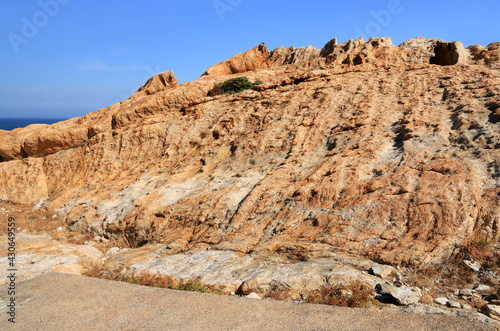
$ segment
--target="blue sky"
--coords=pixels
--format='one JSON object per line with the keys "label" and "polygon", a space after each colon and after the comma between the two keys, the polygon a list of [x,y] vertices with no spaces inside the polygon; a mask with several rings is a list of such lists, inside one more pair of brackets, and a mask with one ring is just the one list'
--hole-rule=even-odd
{"label": "blue sky", "polygon": [[125,99],[142,85],[154,73],[172,69],[180,82],[195,80],[211,65],[265,42],[270,50],[279,46],[313,46],[320,48],[335,36],[340,42],[363,35],[368,36],[390,36],[396,45],[408,39],[420,36],[462,41],[466,47],[473,43],[485,45],[500,40],[500,28],[498,24],[500,5],[497,1],[475,0],[436,1],[416,0],[359,0],[355,2],[318,0],[303,1],[259,0],[187,0],[183,1],[161,0],[131,1],[104,0],[3,0],[0,16],[0,117],[48,117],[67,118],[82,115]]}

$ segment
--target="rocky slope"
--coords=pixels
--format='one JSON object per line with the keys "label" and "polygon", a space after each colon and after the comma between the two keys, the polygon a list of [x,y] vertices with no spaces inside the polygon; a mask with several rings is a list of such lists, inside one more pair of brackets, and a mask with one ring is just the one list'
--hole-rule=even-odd
{"label": "rocky slope", "polygon": [[[497,244],[500,240],[500,53],[499,42],[486,47],[475,45],[465,49],[461,43],[419,38],[394,46],[389,38],[373,38],[366,42],[362,39],[338,44],[335,38],[322,49],[283,47],[270,51],[263,44],[211,67],[197,80],[179,85],[172,72],[163,72],[153,77],[127,100],[82,117],[50,125],[34,125],[12,131],[0,131],[0,199],[52,208],[74,230],[81,228],[95,231],[97,240],[116,240],[131,248],[153,243],[165,247],[166,255],[214,250],[261,256],[275,255],[295,261],[307,261],[350,253],[385,263],[422,266],[443,261],[472,238],[485,238]],[[205,97],[215,83],[239,76],[264,82],[252,89],[230,96]]]}

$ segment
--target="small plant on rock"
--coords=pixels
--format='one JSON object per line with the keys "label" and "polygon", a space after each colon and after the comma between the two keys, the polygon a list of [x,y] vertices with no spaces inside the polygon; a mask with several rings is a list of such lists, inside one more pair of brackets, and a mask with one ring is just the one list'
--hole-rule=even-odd
{"label": "small plant on rock", "polygon": [[247,77],[238,77],[236,78],[230,79],[221,83],[215,85],[213,89],[208,92],[208,96],[213,96],[225,94],[233,94],[238,93],[251,88],[255,85],[261,84],[262,82],[258,80],[254,82],[250,82]]}

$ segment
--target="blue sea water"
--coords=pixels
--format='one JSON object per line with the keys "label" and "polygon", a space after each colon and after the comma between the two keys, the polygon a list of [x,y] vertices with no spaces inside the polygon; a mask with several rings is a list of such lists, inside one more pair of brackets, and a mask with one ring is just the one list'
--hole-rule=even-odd
{"label": "blue sea water", "polygon": [[0,118],[0,130],[12,130],[16,128],[21,128],[27,126],[31,124],[52,124],[60,121],[67,120],[60,118]]}

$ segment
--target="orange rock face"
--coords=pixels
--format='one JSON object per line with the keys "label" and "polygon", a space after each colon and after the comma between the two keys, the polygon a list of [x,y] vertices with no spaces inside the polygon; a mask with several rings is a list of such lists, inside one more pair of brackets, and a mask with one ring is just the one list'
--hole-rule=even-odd
{"label": "orange rock face", "polygon": [[[345,42],[339,45],[334,39],[321,50],[311,48],[279,48],[270,52],[262,45],[212,67],[196,81],[177,85],[173,76],[154,78],[128,100],[77,119],[42,127],[30,127],[0,134],[0,199],[33,204],[43,197],[72,227],[87,227],[108,238],[121,238],[134,247],[152,242],[165,243],[171,252],[194,251],[207,247],[258,254],[272,251],[301,260],[328,255],[330,251],[349,252],[392,263],[421,265],[441,261],[474,235],[500,242],[500,72],[498,68],[497,46],[464,48],[461,44],[418,38],[397,47],[387,38]],[[238,76],[264,81],[252,89],[230,96],[205,97],[216,83]]]}

